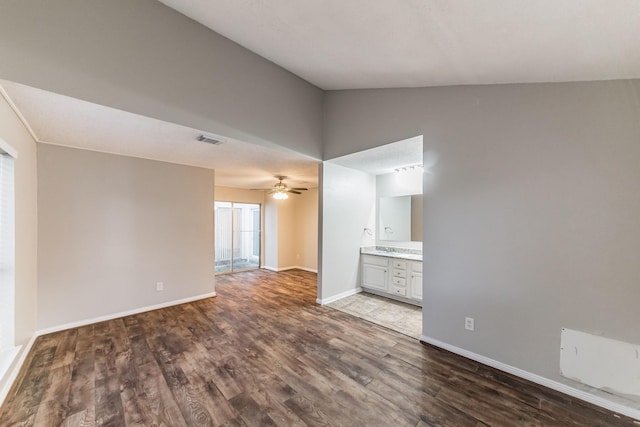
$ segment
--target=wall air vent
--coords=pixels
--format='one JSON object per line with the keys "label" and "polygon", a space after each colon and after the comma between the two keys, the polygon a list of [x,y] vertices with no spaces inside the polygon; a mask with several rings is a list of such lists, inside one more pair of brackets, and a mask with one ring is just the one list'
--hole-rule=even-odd
{"label": "wall air vent", "polygon": [[219,145],[223,143],[225,141],[204,135],[200,135],[196,138],[199,142],[200,141],[215,145]]}

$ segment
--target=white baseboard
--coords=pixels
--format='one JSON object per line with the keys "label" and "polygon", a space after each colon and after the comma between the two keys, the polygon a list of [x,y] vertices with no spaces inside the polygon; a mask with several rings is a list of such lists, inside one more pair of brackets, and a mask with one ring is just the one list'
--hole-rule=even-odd
{"label": "white baseboard", "polygon": [[35,334],[30,338],[28,342],[24,347],[19,350],[19,356],[17,362],[13,364],[13,368],[8,371],[4,385],[0,391],[0,406],[2,406],[22,367],[35,341],[39,335]]}
{"label": "white baseboard", "polygon": [[155,305],[138,308],[130,310],[97,317],[69,323],[43,329],[36,332],[37,337],[38,336],[56,332],[100,322],[150,311],[199,300],[216,296],[216,292],[209,293],[182,299],[169,301]]}
{"label": "white baseboard", "polygon": [[260,268],[265,269],[270,271],[279,272],[286,271],[296,269],[302,270],[314,273],[317,273],[317,269],[312,269],[304,267],[298,266],[292,266],[279,268],[267,266],[263,266]]}
{"label": "white baseboard", "polygon": [[433,338],[421,335],[420,340],[424,342],[446,350],[483,364],[557,391],[584,401],[632,418],[640,420],[640,410],[633,408],[567,385],[515,367],[489,358],[455,346],[446,343]]}
{"label": "white baseboard", "polygon": [[10,371],[12,366],[16,360],[16,358],[20,353],[22,347],[23,346],[19,345],[0,351],[0,380],[5,377],[8,372]]}
{"label": "white baseboard", "polygon": [[296,266],[292,268],[295,269],[297,269],[313,273],[317,273],[318,271],[317,269],[313,269],[305,267],[300,266]]}
{"label": "white baseboard", "polygon": [[355,288],[330,297],[322,299],[318,298],[315,302],[321,305],[325,305],[346,297],[362,292],[364,290],[360,287]]}

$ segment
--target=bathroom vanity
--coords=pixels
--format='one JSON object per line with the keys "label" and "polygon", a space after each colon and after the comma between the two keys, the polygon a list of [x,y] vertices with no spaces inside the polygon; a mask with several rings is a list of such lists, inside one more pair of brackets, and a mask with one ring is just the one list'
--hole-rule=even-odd
{"label": "bathroom vanity", "polygon": [[370,222],[364,228],[365,235],[372,238],[363,241],[360,250],[360,285],[365,291],[422,307],[422,275],[423,203],[422,186],[423,174],[421,169],[408,173],[393,173],[378,175],[376,179],[376,206],[375,225]]}
{"label": "bathroom vanity", "polygon": [[394,251],[370,248],[362,248],[361,253],[361,286],[365,291],[416,305],[422,306],[422,254]]}

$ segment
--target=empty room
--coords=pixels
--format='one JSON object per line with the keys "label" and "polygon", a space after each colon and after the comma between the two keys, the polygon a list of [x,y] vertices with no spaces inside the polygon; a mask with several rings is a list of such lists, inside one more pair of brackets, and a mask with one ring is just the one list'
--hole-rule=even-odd
{"label": "empty room", "polygon": [[1,0],[0,5],[0,426],[239,426],[272,425],[399,426],[640,425],[640,44],[640,2],[633,0],[490,1],[384,0],[377,1],[61,0]]}

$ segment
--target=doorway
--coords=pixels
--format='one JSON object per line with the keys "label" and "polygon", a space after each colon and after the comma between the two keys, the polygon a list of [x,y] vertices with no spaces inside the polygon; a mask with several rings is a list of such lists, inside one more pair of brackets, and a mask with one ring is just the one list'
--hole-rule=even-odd
{"label": "doorway", "polygon": [[216,201],[214,206],[215,224],[215,273],[228,273],[259,268],[261,263],[260,243],[261,205],[256,204]]}
{"label": "doorway", "polygon": [[[412,337],[422,333],[422,309],[416,308],[422,301],[423,279],[418,275],[410,276],[412,269],[407,269],[409,261],[422,268],[423,229],[422,222],[424,215],[418,208],[424,208],[424,187],[431,181],[430,174],[424,175],[424,169],[433,166],[436,159],[435,154],[424,151],[422,134],[414,137],[364,151],[325,161],[322,170],[323,205],[322,210],[323,231],[322,235],[321,272],[318,295],[320,302],[394,329],[393,322],[417,324],[417,332],[406,333]],[[362,252],[373,254],[380,262],[376,285],[363,277]],[[409,308],[411,323],[400,312],[399,308]],[[395,299],[414,304],[407,306],[397,304]],[[394,259],[404,260],[393,270]],[[365,294],[352,295],[361,290],[371,291]],[[390,210],[383,209],[392,206]]]}

